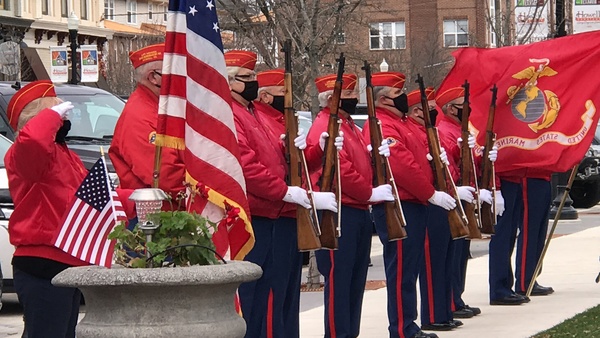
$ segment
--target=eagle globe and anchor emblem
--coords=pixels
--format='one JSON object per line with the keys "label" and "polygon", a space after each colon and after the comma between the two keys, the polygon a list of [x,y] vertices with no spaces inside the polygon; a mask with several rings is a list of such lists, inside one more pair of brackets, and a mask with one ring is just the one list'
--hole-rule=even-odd
{"label": "eagle globe and anchor emblem", "polygon": [[560,110],[560,103],[556,94],[549,90],[542,90],[537,86],[539,78],[553,76],[559,74],[548,66],[550,59],[530,59],[529,62],[540,63],[537,67],[531,66],[513,75],[512,77],[519,80],[527,80],[527,82],[514,86],[509,87],[507,91],[508,99],[506,103],[511,105],[511,109],[513,116],[522,122],[527,123],[530,128],[536,133],[541,130],[550,127],[555,121]]}

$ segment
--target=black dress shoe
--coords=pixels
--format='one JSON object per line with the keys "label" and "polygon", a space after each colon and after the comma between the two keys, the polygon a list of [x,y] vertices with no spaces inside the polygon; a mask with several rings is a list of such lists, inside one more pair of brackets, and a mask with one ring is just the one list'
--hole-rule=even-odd
{"label": "black dress shoe", "polygon": [[421,327],[422,330],[439,331],[448,331],[453,329],[457,327],[457,326],[449,322],[445,322],[447,323],[439,323],[423,324]]}
{"label": "black dress shoe", "polygon": [[[545,287],[538,284],[535,284],[532,290],[531,295],[532,296],[540,296],[552,294],[554,291],[552,287]],[[517,293],[521,295],[525,295],[526,293],[527,292],[518,291]]]}
{"label": "black dress shoe", "polygon": [[422,331],[418,331],[415,335],[410,338],[438,338],[438,336],[434,333],[426,333]]}
{"label": "black dress shoe", "polygon": [[511,295],[503,298],[492,300],[490,300],[490,305],[520,305],[527,302],[526,297],[520,296],[522,295],[513,294]]}
{"label": "black dress shoe", "polygon": [[480,314],[481,314],[481,312],[480,308],[476,307],[470,307],[469,305],[465,305],[464,308],[473,312],[474,315],[476,316]]}
{"label": "black dress shoe", "polygon": [[457,310],[452,313],[454,318],[471,318],[475,315],[473,311],[465,307],[464,308]]}
{"label": "black dress shoe", "polygon": [[451,324],[455,326],[456,327],[458,327],[464,325],[462,321],[458,320],[451,320],[450,323]]}

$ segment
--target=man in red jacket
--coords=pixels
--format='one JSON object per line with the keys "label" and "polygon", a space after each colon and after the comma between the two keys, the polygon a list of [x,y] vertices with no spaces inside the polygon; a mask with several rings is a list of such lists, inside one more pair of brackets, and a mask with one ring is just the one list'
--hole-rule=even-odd
{"label": "man in red jacket", "polygon": [[68,115],[73,106],[70,102],[61,102],[56,96],[52,81],[35,81],[22,88],[12,98],[7,107],[7,116],[17,135],[14,143],[5,155],[5,162],[9,183],[9,187],[15,208],[9,220],[9,234],[11,243],[16,247],[12,261],[15,288],[24,311],[26,330],[29,338],[56,338],[75,337],[75,328],[77,323],[81,293],[78,289],[52,286],[51,279],[67,267],[89,265],[53,246],[53,239],[62,226],[62,219],[70,202],[88,172],[78,156],[66,147],[65,137],[70,127]]}
{"label": "man in red jacket", "polygon": [[[340,130],[344,136],[344,147],[339,153],[341,184],[341,236],[338,241],[339,246],[338,250],[318,250],[316,254],[318,268],[325,279],[324,301],[325,305],[325,337],[359,337],[361,309],[365,286],[371,246],[372,224],[368,209],[369,203],[393,199],[390,185],[372,186],[373,175],[367,143],[351,118],[358,102],[356,88],[357,76],[344,74],[338,116],[341,121]],[[327,131],[332,101],[332,96],[337,74],[331,74],[316,79],[315,83],[319,92],[319,102],[323,108],[314,121],[307,137],[308,149],[321,147],[323,132]],[[317,183],[321,174],[321,169],[311,175],[314,188],[318,189]],[[387,144],[379,148],[380,153],[387,154],[389,149]]]}
{"label": "man in red jacket", "polygon": [[[232,99],[232,107],[237,134],[243,172],[246,182],[247,192],[256,244],[244,259],[261,266],[263,274],[259,280],[242,284],[239,289],[239,293],[242,312],[247,325],[246,337],[299,337],[299,293],[301,273],[301,255],[298,251],[295,212],[296,205],[310,208],[307,192],[302,187],[288,186],[285,180],[287,172],[287,164],[284,157],[283,146],[278,134],[267,128],[265,122],[268,118],[258,111],[253,102],[258,96],[258,83],[254,69],[257,54],[249,51],[233,50],[225,53],[225,57]],[[335,210],[335,198],[332,193],[314,195],[318,210],[324,208]],[[306,146],[306,135],[296,136],[294,142],[297,147],[303,150]]]}
{"label": "man in red jacket", "polygon": [[[130,54],[130,59],[135,69],[136,88],[130,96],[116,125],[112,142],[109,151],[109,155],[119,179],[121,189],[134,189],[151,187],[153,182],[155,143],[160,89],[162,81],[162,71],[164,44],[158,44],[145,47]],[[172,197],[176,199],[177,194],[185,189],[183,183],[185,179],[185,168],[183,160],[183,151],[163,146],[162,151],[159,178],[159,187]]]}

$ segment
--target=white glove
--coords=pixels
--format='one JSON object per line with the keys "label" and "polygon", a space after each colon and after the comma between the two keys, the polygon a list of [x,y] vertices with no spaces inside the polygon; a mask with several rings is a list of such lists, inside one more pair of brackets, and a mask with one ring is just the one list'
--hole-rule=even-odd
{"label": "white glove", "polygon": [[495,146],[493,146],[489,153],[489,155],[488,157],[491,162],[495,162],[497,160],[498,148]]}
{"label": "white glove", "polygon": [[447,210],[451,210],[455,208],[456,206],[456,201],[453,197],[446,193],[441,191],[435,191],[434,193],[428,200],[430,203],[443,208]]}
{"label": "white glove", "polygon": [[390,156],[390,152],[389,145],[386,139],[385,139],[383,140],[382,141],[381,146],[378,148],[379,154],[383,156],[388,157]]}
{"label": "white glove", "polygon": [[[449,161],[448,160],[447,155],[444,148],[442,147],[440,147],[440,158],[444,164],[449,165]],[[427,153],[426,157],[428,161],[432,161],[433,157],[428,153]]]}
{"label": "white glove", "polygon": [[71,102],[67,101],[66,101],[52,107],[51,109],[54,111],[64,120],[68,119],[69,112],[74,108],[73,104]]}
{"label": "white glove", "polygon": [[505,202],[503,197],[501,193],[502,192],[498,190],[496,191],[495,192],[496,211],[496,215],[498,216],[502,216],[505,209]]}
{"label": "white glove", "polygon": [[[473,149],[475,146],[475,138],[470,134],[469,133],[468,141],[468,145],[470,149]],[[462,142],[462,138],[460,136],[457,140],[457,142],[460,148]]]}
{"label": "white glove", "polygon": [[288,189],[283,199],[285,202],[298,204],[303,207],[309,209],[311,208],[310,200],[309,200],[307,192],[302,188],[295,186],[288,186]]}
{"label": "white glove", "polygon": [[338,212],[337,201],[334,193],[330,192],[313,192],[314,200],[315,205],[317,210],[329,210],[334,212]]}
{"label": "white glove", "polygon": [[480,200],[485,203],[487,203],[491,205],[493,202],[491,191],[490,191],[486,189],[480,189]]}
{"label": "white glove", "polygon": [[392,193],[392,189],[391,185],[388,184],[384,184],[373,188],[371,197],[370,197],[368,201],[371,202],[392,201],[396,200],[395,199]]}
{"label": "white glove", "polygon": [[475,188],[474,188],[470,186],[460,186],[458,187],[457,188],[457,192],[460,199],[467,202],[468,203],[474,203],[475,199],[473,193],[475,192]]}
{"label": "white glove", "polygon": [[[335,138],[334,143],[334,144],[338,151],[341,151],[343,147],[344,135],[342,131],[340,131],[338,135],[339,136]],[[319,144],[319,145],[322,151],[324,151],[325,146],[327,139],[330,135],[326,132],[324,132],[320,135]]]}
{"label": "white glove", "polygon": [[303,129],[299,129],[298,131],[298,135],[294,140],[294,144],[298,149],[303,150],[307,147],[306,138],[306,134],[305,134]]}

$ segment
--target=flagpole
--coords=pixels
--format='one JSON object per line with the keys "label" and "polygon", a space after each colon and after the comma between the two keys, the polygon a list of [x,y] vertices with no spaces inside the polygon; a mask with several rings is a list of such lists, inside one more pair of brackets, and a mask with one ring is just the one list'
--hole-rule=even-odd
{"label": "flagpole", "polygon": [[576,164],[572,169],[571,174],[564,193],[557,211],[549,234],[548,235],[544,246],[539,260],[533,273],[532,278],[527,290],[526,296],[529,297],[530,296],[536,281],[537,277],[540,272],[544,258],[548,248],[556,227],[562,211],[563,207],[568,196],[573,183],[575,177],[577,173],[579,164]]}
{"label": "flagpole", "polygon": [[156,144],[155,151],[154,169],[153,176],[153,188],[158,188],[159,186],[159,170],[160,170],[162,147]]}
{"label": "flagpole", "polygon": [[[103,148],[104,147],[100,146],[100,152],[102,160],[106,178],[107,187],[109,191],[109,197],[111,194],[112,190],[112,186],[110,180],[109,173],[107,167],[104,153]],[[114,220],[115,224],[118,222],[117,214],[115,208],[114,203],[111,195],[110,199],[111,199],[110,203]]]}

